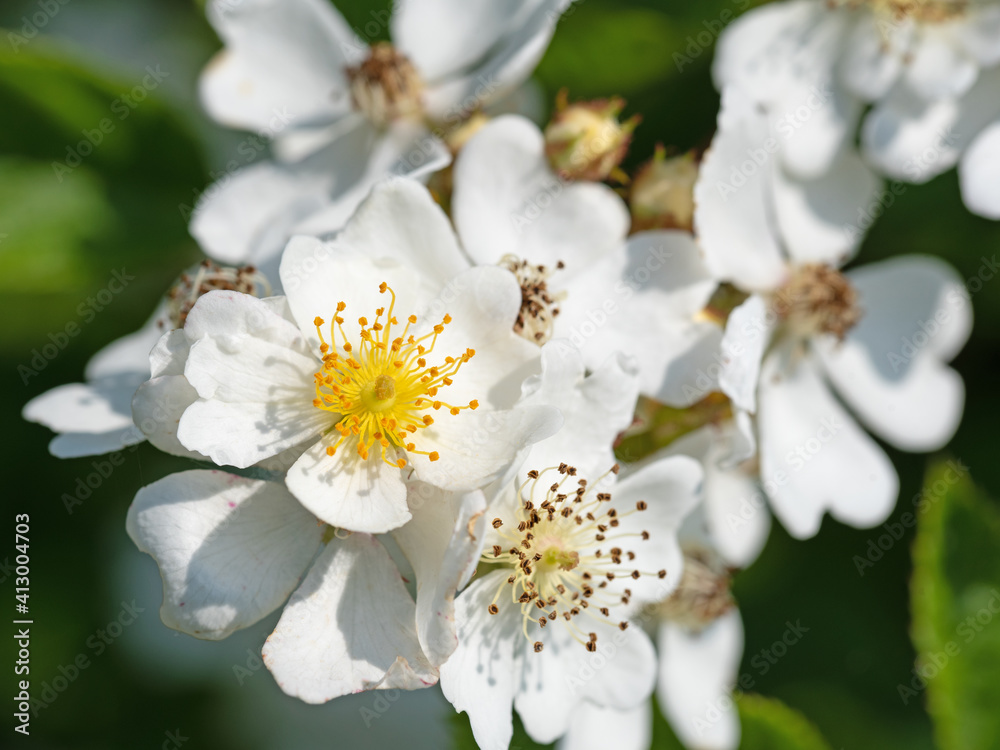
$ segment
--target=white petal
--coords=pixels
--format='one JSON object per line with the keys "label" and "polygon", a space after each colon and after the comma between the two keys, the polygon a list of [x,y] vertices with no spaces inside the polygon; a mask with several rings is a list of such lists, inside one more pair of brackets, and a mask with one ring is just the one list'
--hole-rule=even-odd
{"label": "white petal", "polygon": [[[890,354],[900,354],[904,360],[912,358],[906,343],[915,344],[917,349],[926,351],[945,361],[953,359],[968,340],[972,327],[972,307],[962,279],[951,265],[934,256],[908,255],[858,267],[846,274],[858,293],[863,314],[859,323],[848,333],[848,338],[863,344],[869,353],[872,364],[887,378],[898,378],[905,370],[906,363]],[[924,342],[919,332],[930,333]]]}
{"label": "white petal", "polygon": [[[519,87],[532,73],[545,52],[561,14],[573,0],[535,0],[510,23],[508,32],[501,41],[480,64],[463,72],[458,78],[441,82],[427,89],[424,100],[427,112],[434,119],[448,123],[460,122],[477,109],[502,98]],[[476,0],[481,3],[489,0]]]}
{"label": "white petal", "polygon": [[[396,178],[408,178],[424,182],[433,173],[448,166],[452,158],[447,146],[421,123],[401,119],[380,132],[370,147],[363,170],[354,175],[341,175],[335,186],[329,205],[296,225],[294,233],[319,236],[339,231],[347,222],[375,185],[384,180]],[[369,124],[365,129],[372,130]]]}
{"label": "white petal", "polygon": [[133,426],[130,404],[132,396],[142,379],[135,376],[111,376],[89,383],[77,383],[58,386],[34,398],[25,405],[22,412],[23,419],[42,424],[57,432],[101,433],[113,430],[127,429]]}
{"label": "white petal", "polygon": [[562,424],[562,416],[557,409],[547,406],[539,406],[502,411],[464,411],[456,416],[442,414],[431,428],[419,430],[413,437],[417,450],[438,453],[440,460],[431,462],[426,455],[409,454],[409,459],[420,480],[445,489],[465,491],[485,486],[501,475],[519,456],[521,450],[556,433]]}
{"label": "white petal", "polygon": [[448,218],[427,189],[414,180],[395,179],[376,185],[339,236],[338,241],[355,252],[375,258],[391,258],[416,268],[419,272],[443,285],[453,277],[468,269],[469,263],[459,247],[457,239]]}
{"label": "white petal", "polygon": [[264,662],[283,691],[308,703],[319,704],[340,696],[372,689],[415,689],[435,684],[437,676],[420,651],[414,625],[414,605],[393,562],[383,546],[375,538],[362,534],[354,534],[345,539],[334,539],[326,547],[299,588],[290,599],[274,631],[267,640],[262,651]]}
{"label": "white petal", "polygon": [[606,750],[611,747],[617,750],[649,750],[652,737],[652,709],[650,701],[644,701],[634,708],[623,710],[601,707],[588,702],[579,707],[574,715],[567,732],[556,746],[556,750]]}
{"label": "white petal", "polygon": [[696,244],[687,233],[669,230],[638,233],[629,239],[624,253],[617,253],[565,282],[567,298],[560,303],[560,314],[555,323],[555,336],[566,339],[582,350],[588,367],[593,369],[604,363],[608,352],[619,351],[635,359],[639,364],[641,392],[673,406],[688,406],[716,388],[716,373],[721,330],[716,324],[696,319],[718,285],[702,261]]}
{"label": "white petal", "polygon": [[118,451],[130,446],[142,443],[145,439],[141,432],[134,426],[97,433],[89,433],[69,432],[60,434],[54,437],[49,445],[49,451],[53,456],[63,459],[102,455],[108,453]]}
{"label": "white petal", "polygon": [[978,64],[967,55],[960,44],[953,24],[943,24],[939,26],[923,24],[911,53],[911,58],[905,70],[905,80],[916,93],[929,101],[947,98],[957,98],[966,93],[976,80],[978,73]]}
{"label": "white petal", "polygon": [[963,155],[959,167],[959,174],[963,201],[970,211],[983,217],[996,220],[1000,219],[1000,121],[993,124],[978,135]]}
{"label": "white petal", "polygon": [[843,523],[862,528],[876,525],[887,517],[895,504],[898,492],[898,479],[894,467],[880,447],[861,429],[833,397],[810,358],[783,346],[765,358],[760,387],[758,421],[760,444],[761,477],[775,513],[789,532],[797,538],[808,538],[817,533],[825,510]]}
{"label": "white petal", "polygon": [[[149,354],[152,349],[164,332],[167,317],[167,305],[162,299],[147,322],[137,331],[115,340],[100,350],[89,360],[85,369],[85,378],[89,381],[114,375],[135,374],[147,375],[149,371]],[[128,276],[124,267],[119,275],[123,277]]]}
{"label": "white petal", "polygon": [[174,329],[163,334],[149,353],[148,357],[151,377],[158,377],[166,375],[183,375],[191,343],[183,329]]}
{"label": "white petal", "polygon": [[[770,111],[772,126],[783,139],[779,154],[781,163],[791,174],[800,179],[816,179],[824,175],[833,165],[841,153],[848,139],[853,136],[862,108],[861,103],[845,91],[839,84],[828,79],[833,72],[826,68],[818,79],[810,79],[790,85]],[[833,64],[831,60],[828,64],[832,70]]]}
{"label": "white petal", "polygon": [[620,198],[609,187],[592,183],[570,183],[561,179],[550,170],[544,151],[544,139],[539,127],[519,116],[502,116],[483,127],[463,149],[455,167],[453,206],[455,222],[466,250],[477,263],[496,264],[506,255],[512,254],[536,265],[555,266],[560,260],[567,265],[566,273],[577,273],[616,247],[625,237],[629,224],[628,212]]}
{"label": "white petal", "polygon": [[458,647],[440,670],[442,692],[458,712],[467,712],[476,742],[482,750],[507,750],[513,733],[512,708],[515,690],[514,658],[515,638],[520,638],[520,613],[515,607],[502,607],[498,615],[490,616],[487,608],[508,575],[506,571],[496,570],[476,580],[458,596],[455,602],[455,619],[458,636]]}
{"label": "white petal", "polygon": [[295,326],[272,311],[270,306],[253,297],[231,292],[212,292],[199,299],[189,316],[185,330],[189,337],[196,339],[190,351],[184,375],[201,397],[181,417],[177,435],[183,446],[209,456],[217,463],[245,467],[309,439],[331,424],[330,414],[313,406],[315,396],[312,375],[319,368]]}
{"label": "white petal", "polygon": [[753,456],[754,450],[748,456],[741,445],[745,438],[734,420],[718,426],[710,425],[690,433],[671,443],[666,453],[686,455],[701,461],[705,472],[702,495],[703,501],[686,519],[680,533],[682,545],[690,539],[697,544],[716,550],[728,565],[744,569],[757,558],[767,540],[771,521],[765,497],[755,478],[738,466],[729,466],[726,459],[736,450],[741,459]]}
{"label": "white petal", "polygon": [[758,295],[751,295],[747,300],[733,310],[727,321],[725,334],[721,346],[723,360],[719,383],[720,387],[738,408],[752,413],[756,411],[756,394],[763,355],[771,340],[776,319],[765,299]]}
{"label": "white petal", "polygon": [[[368,461],[361,459],[357,452],[356,440],[350,440],[340,445],[332,457],[327,455],[326,447],[333,444],[338,433],[332,433],[311,446],[289,470],[286,479],[288,487],[304,506],[320,518],[333,526],[354,531],[370,533],[382,533],[402,526],[411,516],[406,503],[406,489],[397,466],[386,463],[374,446],[370,451]],[[387,458],[393,460],[393,454],[387,452]]]}
{"label": "white petal", "polygon": [[331,120],[349,110],[344,69],[363,55],[366,48],[352,33],[344,20],[330,4],[317,0],[250,0],[234,4],[226,0],[213,0],[208,9],[208,17],[226,44],[226,50],[214,59],[204,71],[201,80],[201,100],[209,114],[224,125],[273,133],[296,121]]}
{"label": "white petal", "polygon": [[775,170],[773,183],[776,219],[788,256],[800,263],[825,263],[836,266],[843,265],[858,249],[875,216],[880,215],[890,197],[887,193],[880,193],[882,183],[872,170],[851,150],[840,155],[828,170],[819,178],[807,181],[797,180],[780,170]]}
{"label": "white petal", "polygon": [[[237,169],[209,187],[199,198],[189,230],[209,256],[226,263],[254,263],[272,275],[277,256],[298,224],[335,200],[339,194],[362,179],[372,152],[377,147],[378,135],[373,128],[358,120],[355,126],[309,157],[295,164],[282,164],[266,161]],[[345,207],[349,211],[356,207],[357,202]]]}
{"label": "white petal", "polygon": [[526,392],[530,392],[522,401],[523,406],[549,405],[559,409],[564,417],[564,423],[558,433],[534,445],[529,455],[529,468],[540,469],[565,463],[575,467],[581,476],[595,478],[608,470],[616,462],[612,448],[617,436],[632,424],[638,392],[638,374],[635,363],[619,355],[612,355],[595,371],[585,377],[584,363],[578,350],[562,341],[553,341],[542,348],[542,374],[525,382]]}
{"label": "white petal", "polygon": [[[618,509],[620,520],[619,533],[634,533],[637,537],[643,531],[649,532],[649,538],[633,542],[632,548],[636,555],[634,565],[636,569],[649,573],[636,580],[627,581],[636,603],[663,601],[673,591],[680,580],[683,564],[677,540],[677,533],[686,516],[695,508],[700,498],[704,473],[702,466],[696,461],[686,456],[669,456],[654,461],[623,478],[611,490],[613,507]],[[644,501],[648,507],[643,511],[635,511],[638,501]],[[666,570],[666,577],[661,579],[654,574],[661,570]]]}
{"label": "white petal", "polygon": [[128,533],[138,547],[158,561],[165,593],[160,615],[166,625],[201,638],[217,640],[254,623],[276,609],[294,589],[318,549],[323,529],[278,483],[248,480],[222,472],[197,470],[173,474],[139,490],[126,518]]}
{"label": "white petal", "polygon": [[417,583],[416,608],[416,624],[419,641],[431,664],[439,665],[445,662],[459,644],[456,632],[454,598],[459,587],[474,570],[478,563],[485,533],[486,500],[481,491],[466,493],[449,493],[424,483],[413,483],[408,488],[408,503],[413,517],[411,521],[393,532],[393,537],[412,565]]}
{"label": "white petal", "polygon": [[392,16],[391,33],[394,43],[410,58],[425,81],[434,81],[457,73],[481,60],[499,41],[514,18],[532,3],[527,0],[412,0],[399,6]]}
{"label": "white petal", "polygon": [[870,14],[861,14],[846,37],[844,50],[837,61],[840,81],[848,91],[864,101],[875,101],[883,97],[898,78],[902,69],[904,55],[911,45],[912,24],[878,24]]}
{"label": "white petal", "polygon": [[658,639],[660,665],[657,695],[662,710],[681,741],[688,747],[710,750],[734,750],[739,745],[740,727],[738,713],[729,695],[736,679],[744,645],[743,626],[738,610],[733,609],[700,632],[695,633],[665,621],[660,625]]}
{"label": "white petal", "polygon": [[992,67],[1000,63],[1000,6],[993,4],[969,7],[966,11],[967,22],[961,24],[956,31],[958,37],[968,54],[983,67]]}
{"label": "white petal", "polygon": [[439,360],[446,356],[459,356],[469,347],[477,352],[461,369],[454,379],[454,384],[442,390],[442,398],[459,407],[473,399],[497,408],[510,408],[520,396],[520,386],[526,376],[537,372],[540,352],[538,347],[513,331],[522,300],[520,287],[513,276],[506,270],[490,266],[482,266],[473,268],[450,280],[437,298],[429,302],[421,314],[426,323],[437,323],[448,313],[453,320],[438,337],[433,356]]}
{"label": "white petal", "polygon": [[[327,343],[343,350],[344,339],[357,349],[361,340],[359,318],[364,317],[373,322],[377,308],[389,306],[395,293],[394,316],[403,321],[412,313],[420,314],[425,303],[437,290],[437,282],[394,259],[367,255],[364,248],[356,249],[345,245],[338,240],[325,243],[309,237],[294,237],[282,257],[282,279],[288,295],[289,306],[301,332],[316,357],[320,356],[320,341],[314,321],[318,317],[325,321],[322,329]],[[343,313],[342,336],[338,333],[335,342],[330,340],[330,327],[339,302],[344,302],[346,307]],[[389,287],[384,293],[379,290],[383,281]]]}
{"label": "white petal", "polygon": [[769,290],[779,285],[786,273],[776,234],[769,221],[771,181],[768,172],[776,166],[772,163],[779,144],[769,133],[762,116],[754,112],[751,104],[735,89],[726,89],[723,94],[718,130],[700,168],[699,178],[695,186],[695,228],[708,267],[718,279],[731,281],[747,290]]}
{"label": "white petal", "polygon": [[633,626],[624,631],[611,624],[589,618],[584,627],[597,635],[597,652],[589,652],[558,622],[552,624],[556,632],[545,631],[543,652],[535,653],[528,639],[522,639],[518,654],[520,680],[514,704],[529,736],[540,744],[548,744],[566,733],[576,712],[585,699],[595,704],[621,710],[630,709],[648,701],[653,689],[655,678],[655,652],[649,638],[640,628]]}
{"label": "white petal", "polygon": [[891,178],[921,183],[945,171],[955,164],[959,155],[957,136],[955,130],[959,120],[959,106],[952,100],[941,100],[931,103],[926,102],[905,86],[896,86],[866,117],[861,132],[863,151],[867,161]]}
{"label": "white petal", "polygon": [[730,86],[737,86],[758,101],[767,101],[784,90],[786,83],[796,80],[800,69],[790,61],[812,61],[813,53],[809,43],[816,36],[815,29],[837,24],[837,20],[817,3],[806,0],[792,2],[773,3],[754,9],[742,15],[727,26],[719,37],[711,70],[717,87],[721,91]]}
{"label": "white petal", "polygon": [[948,265],[933,257],[906,256],[857,269],[849,275],[859,291],[865,315],[842,343],[827,339],[816,346],[834,386],[870,429],[894,445],[907,450],[923,451],[941,448],[953,434],[962,416],[964,389],[961,377],[944,364],[966,340],[971,330],[971,306],[960,278]]}
{"label": "white petal", "polygon": [[141,385],[135,393],[132,402],[133,417],[137,426],[150,443],[166,453],[205,461],[205,456],[199,452],[187,449],[177,438],[178,425],[185,410],[198,400],[198,394],[183,375],[168,375],[153,378]]}

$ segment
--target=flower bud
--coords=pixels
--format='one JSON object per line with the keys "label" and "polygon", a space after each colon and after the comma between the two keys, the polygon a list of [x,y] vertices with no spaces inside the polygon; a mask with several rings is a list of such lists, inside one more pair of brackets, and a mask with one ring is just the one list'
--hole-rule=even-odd
{"label": "flower bud", "polygon": [[618,118],[626,103],[618,97],[568,104],[566,91],[562,90],[557,99],[557,111],[545,130],[545,150],[551,166],[563,179],[601,181],[611,177],[624,183],[628,177],[618,168],[627,152],[634,129],[641,119],[637,115],[622,123]]}
{"label": "flower bud", "polygon": [[638,171],[631,187],[629,201],[633,220],[632,231],[673,228],[691,231],[693,227],[694,202],[693,191],[698,174],[698,163],[693,151],[667,159],[662,146],[658,146],[653,159]]}

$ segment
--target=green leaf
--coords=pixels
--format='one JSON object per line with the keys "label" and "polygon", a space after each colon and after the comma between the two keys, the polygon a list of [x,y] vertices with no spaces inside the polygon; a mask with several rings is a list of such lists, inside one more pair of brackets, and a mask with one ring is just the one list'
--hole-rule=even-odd
{"label": "green leaf", "polygon": [[926,692],[926,705],[935,725],[936,742],[944,750],[983,750],[1000,747],[1000,621],[993,622],[1000,610],[1000,515],[995,504],[978,491],[960,462],[950,461],[937,464],[928,472],[919,510],[918,530],[913,552],[914,572],[911,583],[912,638],[919,656],[910,682],[897,688],[904,703],[917,700]]}
{"label": "green leaf", "polygon": [[125,268],[137,278],[114,303],[114,315],[101,316],[102,324],[88,327],[80,339],[102,343],[138,327],[179,270],[192,262],[197,250],[187,231],[187,218],[182,209],[207,182],[200,149],[182,117],[161,96],[160,86],[173,72],[155,67],[129,78],[112,78],[93,70],[64,51],[59,42],[38,35],[27,45],[11,46],[9,35],[0,31],[0,109],[4,120],[0,133],[0,280],[0,314],[24,321],[0,345],[20,356],[72,321],[79,324],[78,306],[105,286],[113,273]]}
{"label": "green leaf", "polygon": [[830,747],[813,724],[801,714],[777,700],[755,695],[744,695],[738,704],[742,727],[741,750],[830,750]]}

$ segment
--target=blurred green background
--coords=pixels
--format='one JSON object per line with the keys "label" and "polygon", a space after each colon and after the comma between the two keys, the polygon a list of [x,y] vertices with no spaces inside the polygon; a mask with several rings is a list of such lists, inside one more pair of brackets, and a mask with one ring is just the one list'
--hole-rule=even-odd
{"label": "blurred green background", "polygon": [[[55,385],[81,380],[84,364],[99,347],[138,327],[179,269],[200,256],[187,232],[184,210],[235,155],[243,134],[222,131],[200,114],[195,96],[197,73],[219,45],[196,3],[183,0],[5,0],[0,11],[0,308],[0,368],[6,490],[0,576],[5,602],[13,599],[13,515],[31,515],[32,680],[36,698],[46,683],[55,699],[32,721],[30,740],[13,733],[7,717],[3,745],[54,748],[426,748],[464,747],[468,737],[436,689],[401,695],[362,694],[312,708],[283,695],[255,657],[276,616],[221,643],[202,643],[164,628],[157,615],[161,591],[154,563],[132,546],[124,531],[125,512],[136,489],[186,464],[144,446],[130,452],[90,496],[66,509],[79,480],[101,468],[91,459],[60,461],[48,455],[49,430],[22,422],[19,411],[29,399]],[[816,539],[798,543],[776,527],[761,559],[735,581],[748,635],[742,672],[754,679],[753,691],[780,700],[812,722],[832,748],[920,750],[937,746],[924,691],[903,703],[897,685],[911,683],[916,653],[910,635],[911,530],[861,576],[854,562],[883,531],[850,529],[827,519]],[[726,0],[584,0],[564,19],[536,76],[550,97],[565,85],[573,98],[622,94],[642,118],[627,165],[630,169],[650,157],[657,142],[681,151],[708,144],[719,102],[708,75],[713,36],[745,3]],[[909,186],[875,226],[862,250],[860,261],[916,252],[943,256],[970,278],[1000,249],[1000,224],[972,217],[961,204],[953,171],[924,186]],[[968,406],[961,430],[946,451],[969,467],[974,480],[993,497],[1000,496],[997,425],[1000,408],[1000,281],[993,279],[972,296],[977,321],[972,339],[955,363],[968,385]],[[945,514],[923,542],[926,560],[936,559],[934,538],[965,555],[953,568],[980,587],[961,602],[979,601],[983,581],[999,582],[995,502],[977,498],[959,536]],[[824,747],[799,716],[747,699],[747,747]],[[893,520],[911,508],[930,459],[890,451],[902,477],[901,500]],[[77,309],[123,267],[136,278],[91,322],[82,321]],[[992,709],[1000,708],[1000,667],[995,652],[976,656],[975,695],[996,697]],[[970,720],[977,734],[963,739],[938,726],[938,747],[1000,748],[994,726]],[[27,379],[20,368],[72,320],[83,330]],[[938,718],[970,706],[963,697],[949,708],[946,692],[965,679],[965,667],[932,682],[932,709]],[[85,133],[124,105],[129,113],[70,171],[52,167],[74,163]],[[760,654],[781,636],[789,620],[810,629],[787,655],[765,669]],[[360,27],[389,2],[354,0],[337,4],[353,26]],[[166,75],[133,110],[128,102],[150,67]],[[934,645],[935,608],[913,629],[919,643]],[[663,722],[656,729],[658,747],[676,746]],[[776,721],[787,729],[785,740],[766,727]],[[4,665],[14,662],[10,639],[5,638]],[[88,666],[73,670],[80,654]]]}

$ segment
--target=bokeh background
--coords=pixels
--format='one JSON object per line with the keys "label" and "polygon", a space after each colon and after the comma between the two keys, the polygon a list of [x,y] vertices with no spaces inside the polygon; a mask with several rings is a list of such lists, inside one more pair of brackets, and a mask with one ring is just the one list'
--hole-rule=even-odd
{"label": "bokeh background", "polygon": [[[187,464],[143,445],[110,464],[106,458],[60,461],[48,455],[49,430],[20,420],[26,401],[53,386],[81,379],[86,359],[100,347],[139,326],[179,269],[201,257],[186,230],[186,212],[201,191],[235,162],[247,164],[247,134],[223,131],[200,113],[195,92],[198,72],[220,45],[196,2],[183,0],[4,0],[0,8],[0,364],[4,498],[0,578],[5,612],[13,603],[13,514],[31,514],[32,683],[35,696],[46,700],[25,740],[5,717],[3,746],[50,748],[200,748],[258,750],[326,748],[444,748],[469,746],[467,733],[437,689],[407,694],[361,694],[315,708],[282,695],[256,656],[276,616],[219,644],[200,642],[166,629],[157,617],[161,590],[154,562],[134,548],[123,530],[126,510],[137,488]],[[799,543],[775,526],[761,560],[736,578],[735,591],[744,615],[747,640],[742,673],[751,676],[754,692],[779,699],[813,723],[831,747],[863,750],[1000,747],[996,724],[979,716],[972,739],[954,746],[940,727],[936,741],[925,690],[904,702],[897,686],[911,683],[917,650],[911,639],[912,528],[861,575],[856,561],[885,530],[855,530],[827,519],[818,537]],[[622,95],[642,118],[626,168],[632,169],[651,156],[657,142],[677,151],[708,145],[719,102],[708,75],[714,39],[726,21],[744,9],[745,0],[582,0],[563,21],[536,75],[549,100],[565,85],[573,98]],[[1000,251],[1000,224],[971,216],[961,205],[955,173],[950,172],[923,186],[907,186],[877,222],[859,255],[863,262],[910,252],[941,255],[971,279]],[[972,339],[955,362],[969,389],[966,415],[945,456],[962,461],[988,496],[1000,496],[997,426],[1000,409],[1000,280],[991,279],[972,289],[976,323]],[[979,498],[964,537],[951,526],[939,530],[964,557],[955,566],[980,589],[1000,580],[996,503]],[[902,477],[901,499],[893,520],[911,508],[932,458],[889,451]],[[1000,713],[1000,657],[983,646],[972,671],[978,701],[991,694]],[[110,115],[116,127],[76,167],[64,172],[84,134]],[[346,0],[336,4],[354,27],[360,28],[390,4],[379,0]],[[80,313],[123,267],[134,279],[97,314]],[[774,664],[764,653],[785,631],[789,621],[809,631]],[[827,747],[804,729],[791,745],[748,731],[746,747]],[[932,695],[968,675],[969,664],[958,664],[932,682]],[[4,684],[13,691],[11,638],[3,638]],[[163,79],[141,99],[134,92],[152,68]],[[656,747],[677,747],[663,721],[656,728]],[[34,356],[52,340],[64,342],[54,359]],[[80,481],[103,471],[99,486],[87,494]],[[1000,617],[994,628],[979,644],[1000,644]],[[72,321],[81,327],[77,336],[60,336]]]}

